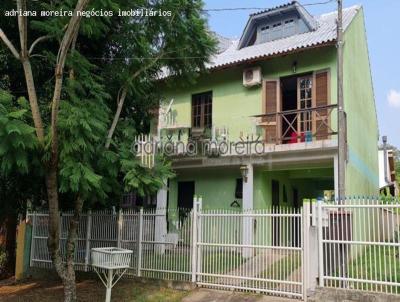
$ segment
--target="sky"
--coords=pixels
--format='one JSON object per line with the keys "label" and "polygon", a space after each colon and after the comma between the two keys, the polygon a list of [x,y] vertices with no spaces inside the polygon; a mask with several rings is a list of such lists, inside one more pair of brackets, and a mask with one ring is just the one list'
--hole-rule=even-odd
{"label": "sky", "polygon": [[[344,0],[344,8],[360,3],[364,8],[367,35],[376,103],[378,115],[380,136],[387,135],[389,143],[400,148],[400,27],[399,22],[400,0]],[[209,11],[209,24],[212,30],[226,37],[239,39],[250,14],[257,10],[237,10],[233,11]],[[224,8],[268,8],[287,3],[290,0],[205,0],[205,9]],[[334,11],[337,7],[336,1],[331,1],[331,3],[306,6],[307,10],[314,15]],[[300,0],[299,3],[306,4],[327,2],[327,0]]]}

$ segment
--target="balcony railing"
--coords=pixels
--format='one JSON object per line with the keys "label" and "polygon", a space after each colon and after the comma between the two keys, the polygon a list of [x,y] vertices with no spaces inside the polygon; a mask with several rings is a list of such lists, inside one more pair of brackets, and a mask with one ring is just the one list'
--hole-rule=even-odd
{"label": "balcony railing", "polygon": [[330,105],[303,109],[278,112],[253,116],[257,119],[257,126],[263,129],[263,135],[266,143],[277,144],[287,144],[303,142],[307,142],[330,139],[332,135],[336,135],[337,131],[333,128],[331,123],[332,117],[332,113],[337,107],[336,103],[335,105]]}

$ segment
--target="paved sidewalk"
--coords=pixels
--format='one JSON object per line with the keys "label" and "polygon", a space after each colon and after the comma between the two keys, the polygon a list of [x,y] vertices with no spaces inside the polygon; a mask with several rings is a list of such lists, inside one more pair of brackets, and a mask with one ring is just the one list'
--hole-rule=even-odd
{"label": "paved sidewalk", "polygon": [[207,289],[197,289],[192,291],[189,295],[182,299],[182,302],[217,302],[221,301],[238,302],[295,302],[299,300],[263,295],[259,295],[247,293],[242,293],[230,291],[226,291]]}

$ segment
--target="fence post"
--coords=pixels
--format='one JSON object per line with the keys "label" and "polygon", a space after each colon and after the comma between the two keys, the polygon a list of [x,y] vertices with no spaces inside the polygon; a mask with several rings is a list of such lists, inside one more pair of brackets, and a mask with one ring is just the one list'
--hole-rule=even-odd
{"label": "fence post", "polygon": [[197,218],[198,216],[196,235],[196,243],[197,247],[196,256],[197,266],[196,271],[196,275],[202,271],[202,246],[198,245],[199,242],[203,242],[203,235],[202,222],[202,218],[200,215],[202,212],[202,196],[198,196],[197,201]]}
{"label": "fence post", "polygon": [[89,260],[90,254],[90,240],[91,236],[92,218],[92,213],[90,209],[87,213],[87,218],[86,233],[85,252],[85,271],[88,271]]}
{"label": "fence post", "polygon": [[303,277],[302,283],[303,295],[303,299],[306,299],[307,295],[307,291],[309,287],[309,283],[310,277],[309,271],[310,261],[309,262],[310,253],[309,249],[310,245],[309,239],[310,225],[310,200],[306,198],[303,202],[302,215],[302,222],[303,238],[302,243],[303,247],[302,251],[303,273],[302,271]]}
{"label": "fence post", "polygon": [[36,224],[36,212],[34,212],[31,214],[32,218],[32,238],[31,243],[30,260],[30,267],[34,266],[33,265],[33,259],[35,248],[35,242]]}
{"label": "fence post", "polygon": [[197,213],[198,201],[197,196],[194,196],[193,204],[192,219],[192,283],[196,282],[196,278],[197,258]]}
{"label": "fence post", "polygon": [[322,214],[322,203],[320,200],[317,204],[318,226],[318,255],[319,263],[318,267],[319,267],[318,277],[319,281],[319,287],[323,287],[324,285],[324,269],[323,264],[324,266],[323,251],[323,235]]}
{"label": "fence post", "polygon": [[143,224],[143,208],[140,208],[139,217],[139,225],[138,244],[138,251],[137,270],[137,274],[140,278],[141,274],[141,270],[142,254],[142,242]]}
{"label": "fence post", "polygon": [[122,213],[122,209],[119,209],[117,223],[118,228],[117,231],[117,247],[120,248],[121,248],[122,229],[123,219]]}

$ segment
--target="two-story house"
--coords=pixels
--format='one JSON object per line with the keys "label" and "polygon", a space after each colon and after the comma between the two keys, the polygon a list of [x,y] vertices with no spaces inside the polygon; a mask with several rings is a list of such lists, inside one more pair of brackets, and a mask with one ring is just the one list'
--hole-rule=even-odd
{"label": "two-story house", "polygon": [[[338,191],[337,85],[337,69],[336,28],[337,11],[314,17],[297,1],[250,15],[239,41],[219,37],[219,50],[208,66],[208,73],[201,76],[196,84],[184,87],[159,84],[164,97],[160,110],[158,122],[153,129],[153,135],[159,142],[163,142],[163,152],[168,153],[176,174],[157,195],[157,207],[177,207],[192,208],[194,195],[202,195],[204,209],[257,209],[281,205],[300,207],[304,198],[332,198]],[[378,193],[378,128],[363,11],[362,6],[353,6],[343,10],[344,32],[344,101],[347,120],[347,138],[346,195],[374,195]]]}

